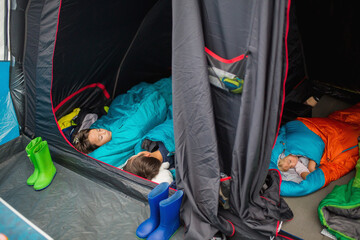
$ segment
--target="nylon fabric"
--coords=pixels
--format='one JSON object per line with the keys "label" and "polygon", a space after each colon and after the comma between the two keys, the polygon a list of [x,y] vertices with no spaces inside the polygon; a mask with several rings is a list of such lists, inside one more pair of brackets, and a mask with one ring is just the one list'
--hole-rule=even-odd
{"label": "nylon fabric", "polygon": [[173,115],[172,110],[172,106],[170,106],[167,113],[167,117],[165,121],[149,131],[137,144],[135,147],[135,154],[136,154],[142,151],[147,151],[146,149],[142,149],[141,146],[144,139],[147,139],[152,141],[155,142],[159,141],[163,143],[166,149],[168,150],[169,154],[174,154],[175,152],[174,131],[172,115]]}
{"label": "nylon fabric", "polygon": [[[25,134],[33,138],[36,134],[36,116],[38,109],[36,106],[37,98],[40,96],[37,91],[39,86],[36,82],[36,76],[44,73],[44,67],[41,72],[37,69],[40,40],[42,38],[42,42],[47,44],[47,46],[51,45],[50,42],[54,43],[54,34],[55,30],[50,31],[48,27],[47,34],[40,35],[40,31],[41,25],[39,21],[41,18],[44,5],[44,1],[40,0],[30,1],[27,8],[28,13],[26,14],[25,18],[27,30],[25,33],[26,42],[24,52],[24,60],[23,64],[24,72],[26,94],[25,95],[25,116],[23,129]],[[58,5],[59,1],[52,1],[50,4],[54,3]],[[58,9],[58,6],[53,6],[49,9]],[[51,79],[50,74],[48,74],[46,79]],[[47,83],[41,86],[47,86]],[[51,24],[49,20],[48,24]],[[48,72],[50,69],[48,66]]]}
{"label": "nylon fabric", "polygon": [[224,219],[217,216],[218,199],[218,189],[220,178],[219,167],[217,159],[217,141],[214,127],[213,112],[211,104],[210,88],[207,78],[207,65],[204,53],[204,45],[202,37],[203,32],[199,13],[200,9],[200,1],[189,1],[183,2],[173,1],[173,49],[177,49],[173,53],[173,99],[174,129],[176,148],[176,175],[177,187],[185,192],[180,216],[184,219],[186,231],[185,239],[202,239],[211,238],[216,232],[217,228],[229,236],[233,231],[232,226]]}
{"label": "nylon fabric", "polygon": [[288,156],[289,154],[298,155],[304,156],[310,159],[315,161],[317,165],[319,165],[324,151],[325,145],[322,139],[316,134],[310,130],[300,121],[291,121],[284,126],[285,130],[285,135],[286,139],[284,139],[284,144],[285,156]]}
{"label": "nylon fabric", "polygon": [[10,83],[10,92],[14,107],[18,122],[20,127],[20,131],[22,132],[24,126],[25,116],[25,85],[23,67],[24,58],[25,38],[25,11],[27,7],[29,0],[18,0],[16,1],[11,1],[10,20],[10,46],[11,50]]}
{"label": "nylon fabric", "polygon": [[[267,2],[258,1],[189,1],[183,2],[173,1],[174,26],[173,31],[173,87],[174,125],[176,149],[176,166],[177,186],[185,193],[181,215],[184,219],[186,231],[185,239],[209,239],[217,229],[229,236],[234,235],[238,237],[253,239],[267,238],[275,235],[278,221],[291,215],[291,211],[286,204],[275,207],[264,224],[258,224],[268,210],[259,194],[267,177],[266,173],[270,162],[271,148],[275,138],[275,132],[279,118],[281,102],[281,88],[284,78],[284,64],[282,60],[284,45],[283,41],[287,3],[280,1]],[[206,57],[205,46],[221,57],[227,59],[243,54],[245,49],[250,52],[246,62],[243,94],[226,96],[221,89],[212,89],[209,83],[208,69],[209,63]],[[232,214],[219,210],[218,201],[220,174],[222,170],[229,171],[232,178],[230,201]],[[229,36],[220,39],[216,37],[216,29],[221,29],[221,36]],[[233,28],[240,30],[237,34],[229,35]],[[279,197],[279,187],[273,186]],[[227,26],[221,28],[223,21]],[[238,223],[232,225],[228,220]],[[223,103],[217,107],[218,101]],[[287,213],[282,216],[280,212]],[[242,49],[236,48],[241,45]]]}
{"label": "nylon fabric", "polygon": [[320,203],[318,207],[318,213],[320,220],[321,224],[327,228],[329,232],[335,235],[339,239],[357,239],[360,234],[359,228],[358,227],[360,223],[360,215],[359,217],[360,209],[360,189],[354,186],[353,187],[354,177],[348,184],[339,186],[335,186],[331,193],[326,196]]}
{"label": "nylon fabric", "polygon": [[0,114],[0,145],[1,145],[19,136],[19,124],[18,124],[10,94],[8,85],[9,83],[9,70],[10,62],[0,62],[0,101],[1,105]]}

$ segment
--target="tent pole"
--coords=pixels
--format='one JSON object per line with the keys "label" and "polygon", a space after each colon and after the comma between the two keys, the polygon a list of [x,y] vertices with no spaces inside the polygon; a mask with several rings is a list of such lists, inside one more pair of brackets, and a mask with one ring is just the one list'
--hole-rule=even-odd
{"label": "tent pole", "polygon": [[4,34],[3,32],[4,40],[4,52],[3,59],[0,60],[3,60],[8,61],[8,0],[5,0],[4,3],[4,9],[3,7],[4,15]]}

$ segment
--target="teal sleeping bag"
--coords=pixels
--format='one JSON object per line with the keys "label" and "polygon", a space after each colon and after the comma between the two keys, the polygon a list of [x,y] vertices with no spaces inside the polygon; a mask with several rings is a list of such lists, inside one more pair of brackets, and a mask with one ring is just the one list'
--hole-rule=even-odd
{"label": "teal sleeping bag", "polygon": [[109,108],[108,114],[102,117],[93,124],[90,128],[102,128],[112,132],[112,140],[97,149],[88,155],[113,166],[122,166],[128,158],[135,154],[134,148],[141,140],[141,139],[153,129],[165,122],[168,118],[168,110],[172,103],[172,99],[171,78],[164,78],[153,84],[143,82],[133,87],[125,94],[117,96],[112,103]]}
{"label": "teal sleeping bag", "polygon": [[157,142],[162,142],[167,150],[169,151],[169,154],[174,154],[175,152],[174,130],[173,126],[173,122],[172,105],[168,108],[168,112],[167,117],[165,121],[149,131],[137,144],[135,147],[135,154],[146,150],[141,148],[141,144],[144,139],[146,139]]}
{"label": "teal sleeping bag", "polygon": [[[290,154],[304,156],[315,161],[318,167],[324,151],[325,145],[322,139],[308,128],[301,121],[295,120],[287,123],[281,127],[274,147],[272,151],[271,160],[269,168],[279,170],[277,164],[279,156],[282,152],[286,156]],[[306,179],[298,183],[291,181],[282,181],[280,192],[281,196],[287,196],[291,197],[298,196],[303,196],[311,193],[321,188],[325,183],[325,177],[323,172],[319,167],[315,171],[308,175]]]}

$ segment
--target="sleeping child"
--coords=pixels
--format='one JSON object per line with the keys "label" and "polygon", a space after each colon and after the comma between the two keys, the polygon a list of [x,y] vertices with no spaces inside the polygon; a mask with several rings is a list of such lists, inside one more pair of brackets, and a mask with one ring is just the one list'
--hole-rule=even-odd
{"label": "sleeping child", "polygon": [[[158,126],[164,126],[163,123],[170,119],[171,123],[171,129],[173,132],[172,119],[172,95],[171,78],[164,78],[152,84],[143,82],[134,86],[130,90],[123,94],[117,96],[110,105],[108,112],[90,126],[90,129],[82,130],[74,137],[73,144],[78,150],[94,158],[116,167],[122,168],[127,159],[138,153],[136,146],[142,143],[143,137],[156,128],[156,133],[152,134],[160,141],[167,136],[161,136],[168,133]],[[172,132],[171,137],[174,137]]]}
{"label": "sleeping child", "polygon": [[134,149],[135,154],[128,159],[123,165],[119,167],[126,171],[147,179],[158,183],[165,182],[172,184],[175,177],[175,163],[174,159],[175,147],[172,113],[172,107],[170,106],[168,111],[168,115],[166,121],[147,132],[137,144]]}
{"label": "sleeping child", "polygon": [[117,96],[111,104],[108,113],[91,125],[90,129],[85,129],[77,133],[73,141],[73,146],[80,151],[94,158],[129,172],[158,183],[165,182],[172,183],[174,178],[174,156],[175,148],[173,122],[172,101],[171,78],[164,78],[153,84],[141,83],[135,86],[126,93]]}
{"label": "sleeping child", "polygon": [[[303,156],[298,156],[290,154],[286,156],[285,155],[284,153],[281,153],[278,160],[278,167],[281,172],[282,170],[282,175],[286,181],[291,181],[298,182],[298,183],[302,181],[302,179],[305,180],[307,176],[311,172],[315,171],[316,164],[315,161],[314,161]],[[298,176],[302,177],[301,178],[294,176],[294,171]]]}
{"label": "sleeping child", "polygon": [[173,176],[169,169],[174,169],[174,155],[167,150],[165,146],[162,142],[155,142],[145,139],[142,143],[142,149],[147,149],[150,151],[142,151],[128,159],[123,169],[123,170],[134,174],[149,180],[159,183],[164,182],[168,182],[170,185],[173,181]]}
{"label": "sleeping child", "polygon": [[[123,170],[158,183],[167,182],[170,184],[175,180],[169,169],[175,169],[173,152],[170,153],[162,142],[154,142],[148,139],[144,139],[141,145],[141,149],[145,149],[148,151],[142,151],[130,157],[124,165]],[[76,135],[77,140],[74,144],[76,148],[85,153],[88,153],[93,151],[111,140],[112,133],[104,129],[84,129]]]}

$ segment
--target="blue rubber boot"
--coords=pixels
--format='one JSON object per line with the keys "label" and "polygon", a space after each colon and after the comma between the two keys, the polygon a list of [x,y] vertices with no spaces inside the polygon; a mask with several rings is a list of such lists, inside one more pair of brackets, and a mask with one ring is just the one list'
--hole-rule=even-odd
{"label": "blue rubber boot", "polygon": [[169,185],[167,182],[163,182],[154,188],[148,195],[148,200],[150,208],[150,217],[139,225],[136,231],[136,236],[141,239],[144,239],[148,237],[151,232],[153,232],[159,225],[160,219],[159,202],[169,197],[168,196]]}
{"label": "blue rubber boot", "polygon": [[160,223],[158,228],[150,234],[147,240],[167,240],[171,238],[180,226],[180,209],[183,195],[183,191],[179,190],[167,199],[160,202]]}

